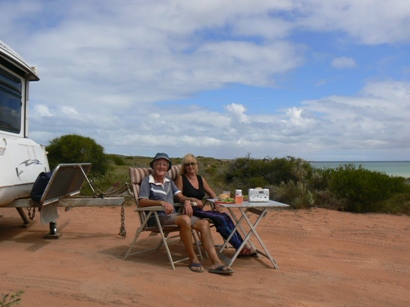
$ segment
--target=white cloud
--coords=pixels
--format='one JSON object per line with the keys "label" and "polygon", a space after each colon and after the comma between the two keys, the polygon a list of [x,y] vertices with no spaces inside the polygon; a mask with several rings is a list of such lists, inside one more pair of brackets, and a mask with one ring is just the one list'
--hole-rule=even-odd
{"label": "white cloud", "polygon": [[[410,138],[405,131],[410,131],[410,124],[407,119],[410,115],[408,88],[410,83],[404,84],[401,82],[395,82],[388,81],[384,82],[369,82],[361,93],[361,96],[352,97],[334,96],[328,97],[318,100],[304,102],[307,110],[316,113],[322,124],[323,131],[319,134],[323,136],[333,137],[337,135],[340,138],[337,143],[342,139],[346,140],[345,147],[352,149],[355,148],[364,148],[370,150],[377,150],[384,147],[389,147],[394,151],[401,151],[401,147],[410,141]],[[401,101],[396,98],[401,97]]]}
{"label": "white cloud", "polygon": [[61,108],[61,110],[64,115],[71,116],[77,116],[78,114],[78,113],[74,108],[65,106]]}
{"label": "white cloud", "polygon": [[47,117],[51,117],[53,116],[52,113],[48,107],[44,105],[38,104],[34,106],[34,115],[37,116]]}
{"label": "white cloud", "polygon": [[335,68],[342,69],[347,68],[351,68],[356,67],[356,63],[355,63],[354,59],[347,57],[339,57],[334,59],[333,59],[331,63],[331,66]]}
{"label": "white cloud", "polygon": [[233,103],[231,104],[226,106],[225,109],[233,116],[233,120],[234,122],[245,123],[249,122],[249,118],[248,117],[245,113],[246,109],[243,105]]}
{"label": "white cloud", "polygon": [[410,42],[410,34],[408,30],[410,27],[410,2],[399,0],[384,1],[386,0],[347,0],[337,1],[319,0],[305,1],[301,0],[297,1],[300,6],[300,18],[297,18],[297,23],[314,31],[343,31],[358,42],[371,45],[387,43],[406,43]]}
{"label": "white cloud", "polygon": [[392,106],[392,102],[407,105],[410,100],[410,84],[407,82],[394,81],[378,81],[370,82],[362,89],[361,94],[365,96],[369,96],[381,99],[381,100],[387,102],[388,106]]}

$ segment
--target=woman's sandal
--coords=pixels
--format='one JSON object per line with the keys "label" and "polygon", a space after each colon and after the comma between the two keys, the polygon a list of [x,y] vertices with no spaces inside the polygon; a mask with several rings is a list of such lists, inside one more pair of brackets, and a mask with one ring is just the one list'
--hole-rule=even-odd
{"label": "woman's sandal", "polygon": [[254,257],[258,257],[258,255],[256,251],[254,250],[249,249],[251,248],[243,248],[240,254],[238,254],[237,258],[241,258]]}

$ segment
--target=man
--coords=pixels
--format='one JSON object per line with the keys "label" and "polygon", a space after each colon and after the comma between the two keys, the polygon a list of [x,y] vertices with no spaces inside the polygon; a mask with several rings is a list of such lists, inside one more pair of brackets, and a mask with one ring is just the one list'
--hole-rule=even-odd
{"label": "man", "polygon": [[[211,234],[208,221],[197,218],[192,215],[192,211],[190,199],[182,194],[173,181],[166,177],[167,171],[171,169],[172,163],[166,153],[157,153],[150,164],[155,173],[144,178],[140,186],[139,201],[140,207],[157,206],[162,206],[165,210],[158,213],[162,225],[178,225],[180,229],[180,236],[190,259],[189,267],[192,272],[203,272],[204,270],[195,252],[191,230],[192,228],[200,233],[202,244],[212,262],[212,266],[209,272],[219,274],[229,274],[234,273],[232,269],[224,264],[218,257]],[[173,200],[175,196],[181,204],[183,202],[186,214],[176,213]],[[148,220],[149,225],[156,223],[155,219]]]}

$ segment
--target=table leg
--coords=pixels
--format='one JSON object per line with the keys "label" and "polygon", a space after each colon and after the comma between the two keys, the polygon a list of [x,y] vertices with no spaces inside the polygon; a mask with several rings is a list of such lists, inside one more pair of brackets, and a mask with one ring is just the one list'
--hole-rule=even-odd
{"label": "table leg", "polygon": [[[240,230],[242,235],[245,237],[247,233],[246,232],[243,227],[242,228],[241,221],[243,220],[243,216],[238,220],[237,218],[234,214],[231,208],[228,208],[228,210],[230,214],[233,218],[237,226],[238,227],[235,227],[234,231],[238,231],[239,228]],[[248,242],[253,250],[255,250],[256,249],[254,245],[251,240],[248,240]],[[240,251],[245,245],[246,244],[242,245],[241,246],[238,250]]]}
{"label": "table leg", "polygon": [[225,241],[220,250],[220,254],[224,250],[232,237],[237,229],[239,225],[238,221],[236,217],[232,211],[231,208],[228,208],[228,210],[230,214],[233,218],[235,222],[235,227],[231,233]]}
{"label": "table leg", "polygon": [[242,215],[248,224],[250,228],[250,230],[246,237],[244,241],[248,241],[250,237],[252,234],[256,237],[263,249],[265,253],[261,252],[262,251],[257,250],[258,254],[260,254],[269,259],[273,265],[275,269],[278,269],[278,265],[277,265],[275,260],[274,259],[270,254],[266,246],[256,230],[256,228],[259,223],[262,219],[267,213],[267,208],[261,210],[258,218],[257,219],[254,224],[253,224],[247,216],[246,213],[249,210],[243,211],[243,208],[240,208]]}
{"label": "table leg", "polygon": [[[231,233],[225,241],[220,250],[219,253],[222,254],[222,252],[226,247],[233,235],[234,235],[235,231],[238,231],[238,227],[242,232],[243,234],[246,238],[246,233],[244,229],[243,229],[241,225],[243,218],[244,220],[243,216],[238,220],[233,212],[231,208],[228,208],[230,214],[233,218],[236,223],[235,227],[232,231]],[[230,267],[236,259],[242,249],[246,244],[246,243],[245,239],[243,242],[236,251],[230,260],[227,256],[224,258],[228,261],[225,261]],[[254,248],[252,243],[250,242],[252,247]]]}
{"label": "table leg", "polygon": [[[225,241],[220,250],[220,254],[225,249],[234,232],[240,229],[244,235],[244,239],[241,245],[230,260],[228,265],[231,266],[234,262],[239,254],[241,250],[246,244],[248,242],[257,252],[259,254],[269,259],[273,265],[276,270],[278,267],[274,259],[270,254],[266,246],[256,230],[257,226],[262,219],[267,213],[267,208],[260,210],[251,209],[251,210],[246,209],[238,207],[241,213],[241,217],[238,221],[231,208],[228,208],[230,214],[236,222],[236,226],[230,235]],[[252,234],[256,237],[265,252],[263,252],[255,248],[254,244],[251,242],[250,238]],[[259,216],[253,225],[250,220],[246,214],[248,212],[255,214]],[[247,234],[241,223],[245,220],[250,228],[250,230]]]}

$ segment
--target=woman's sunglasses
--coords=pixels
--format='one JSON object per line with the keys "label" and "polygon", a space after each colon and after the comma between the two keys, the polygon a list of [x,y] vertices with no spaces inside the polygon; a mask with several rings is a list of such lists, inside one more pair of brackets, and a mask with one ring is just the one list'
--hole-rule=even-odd
{"label": "woman's sunglasses", "polygon": [[192,166],[194,166],[198,163],[194,162],[190,162],[192,163],[185,163],[185,167]]}

